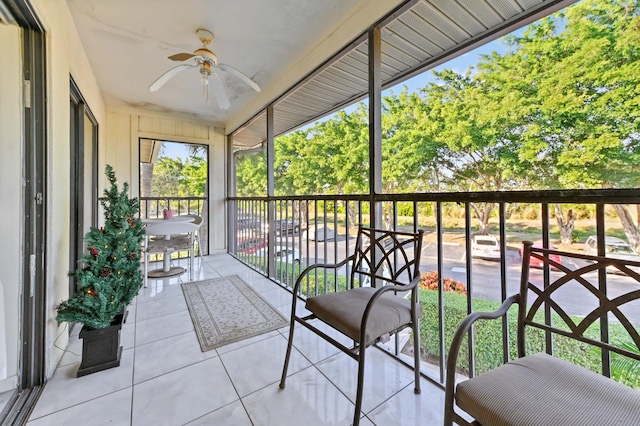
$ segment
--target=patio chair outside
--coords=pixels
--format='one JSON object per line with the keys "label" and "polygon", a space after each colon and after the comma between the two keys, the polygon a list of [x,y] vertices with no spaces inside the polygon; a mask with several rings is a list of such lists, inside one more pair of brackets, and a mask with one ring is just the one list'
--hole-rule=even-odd
{"label": "patio chair outside", "polygon": [[[423,313],[418,300],[420,275],[419,269],[423,230],[414,233],[398,232],[365,228],[359,226],[354,253],[338,264],[313,264],[302,272],[294,286],[289,337],[280,386],[284,390],[296,322],[300,323],[353,358],[358,362],[358,378],[353,425],[359,425],[362,402],[366,348],[409,326],[413,330],[415,383],[414,393],[420,393],[419,319]],[[310,274],[318,269],[337,273],[345,265],[350,265],[346,288],[309,297],[306,302],[306,309],[312,313],[305,317],[298,317],[296,313],[297,295],[301,285],[308,280]],[[349,349],[317,328],[309,320],[318,319],[352,339],[355,345]],[[360,286],[366,282],[374,287]]]}

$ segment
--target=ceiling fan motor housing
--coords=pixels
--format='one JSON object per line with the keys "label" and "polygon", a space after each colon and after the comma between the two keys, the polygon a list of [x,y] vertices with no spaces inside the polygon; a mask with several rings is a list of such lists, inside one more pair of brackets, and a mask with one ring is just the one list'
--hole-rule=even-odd
{"label": "ceiling fan motor housing", "polygon": [[193,52],[193,55],[203,57],[207,63],[208,63],[212,66],[217,66],[218,62],[217,56],[212,52],[208,49],[203,47],[198,49]]}

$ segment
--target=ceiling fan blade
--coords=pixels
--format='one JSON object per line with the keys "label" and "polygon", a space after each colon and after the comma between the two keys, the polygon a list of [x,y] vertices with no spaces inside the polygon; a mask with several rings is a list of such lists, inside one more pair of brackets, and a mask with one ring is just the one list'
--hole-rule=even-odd
{"label": "ceiling fan blade", "polygon": [[213,89],[214,95],[218,104],[221,109],[226,110],[230,107],[230,102],[225,90],[222,82],[220,78],[216,73],[212,73],[209,80],[211,85]]}
{"label": "ceiling fan blade", "polygon": [[185,61],[195,56],[195,55],[188,53],[177,53],[179,54],[175,54],[168,57],[168,59],[175,61]]}
{"label": "ceiling fan blade", "polygon": [[229,65],[225,64],[218,64],[218,68],[222,70],[230,73],[234,75],[240,79],[252,88],[257,92],[261,91],[260,87],[252,80],[240,71],[233,67]]}
{"label": "ceiling fan blade", "polygon": [[169,70],[161,76],[153,83],[149,87],[150,92],[154,92],[161,88],[164,84],[174,76],[180,72],[186,69],[193,68],[195,65],[186,64],[182,64]]}

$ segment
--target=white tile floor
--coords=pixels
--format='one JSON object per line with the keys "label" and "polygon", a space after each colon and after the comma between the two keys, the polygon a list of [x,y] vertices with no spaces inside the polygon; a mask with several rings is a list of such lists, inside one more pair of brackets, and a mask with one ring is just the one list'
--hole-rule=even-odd
{"label": "white tile floor", "polygon": [[[80,362],[81,344],[76,329],[54,375],[48,382],[29,420],[30,426],[49,425],[219,425],[223,426],[270,425],[276,426],[349,425],[353,416],[357,363],[301,326],[296,330],[286,389],[280,390],[278,386],[287,341],[288,327],[206,352],[201,352],[180,286],[181,281],[189,279],[187,273],[177,278],[149,281],[149,288],[143,288],[128,310],[129,315],[121,333],[121,341],[124,349],[119,367],[77,378],[76,373]],[[413,371],[372,347],[367,358],[362,426],[418,425],[425,426],[442,424],[443,391],[426,380],[422,380],[422,394],[413,394]],[[238,274],[288,317],[290,313],[291,294],[228,255],[215,255],[196,260],[196,280]]]}

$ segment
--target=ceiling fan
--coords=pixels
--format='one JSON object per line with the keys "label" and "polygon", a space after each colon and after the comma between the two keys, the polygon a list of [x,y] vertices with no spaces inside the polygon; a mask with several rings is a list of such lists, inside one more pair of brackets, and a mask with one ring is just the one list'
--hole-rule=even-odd
{"label": "ceiling fan", "polygon": [[213,35],[210,31],[202,29],[197,29],[196,35],[204,45],[192,53],[180,53],[167,57],[172,60],[182,62],[193,59],[195,63],[185,63],[171,69],[159,77],[155,82],[150,85],[149,90],[154,92],[161,88],[166,82],[179,73],[184,70],[198,67],[201,75],[201,82],[203,86],[203,96],[207,96],[207,105],[208,103],[208,88],[210,82],[213,87],[214,95],[220,108],[225,110],[229,108],[230,102],[222,83],[222,81],[216,72],[217,70],[228,72],[248,85],[257,92],[260,92],[260,87],[252,80],[240,71],[232,66],[218,62],[217,56],[207,48],[213,39]]}

